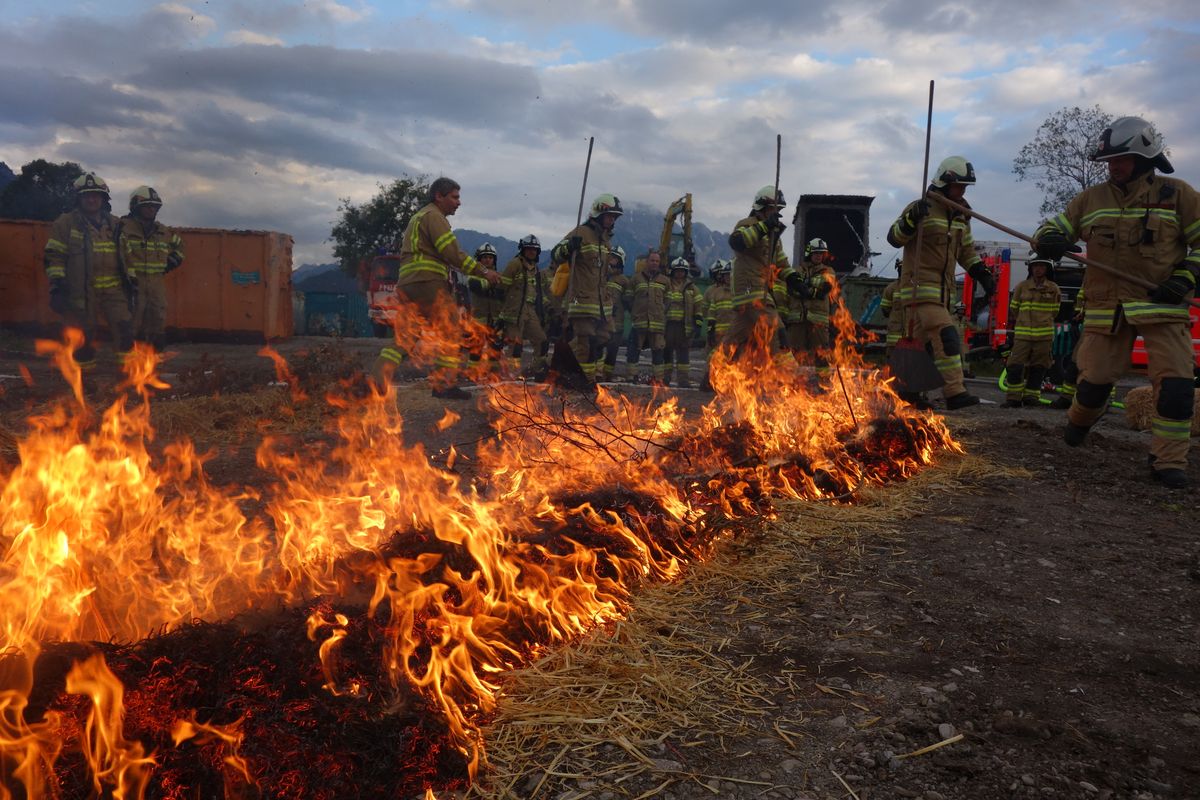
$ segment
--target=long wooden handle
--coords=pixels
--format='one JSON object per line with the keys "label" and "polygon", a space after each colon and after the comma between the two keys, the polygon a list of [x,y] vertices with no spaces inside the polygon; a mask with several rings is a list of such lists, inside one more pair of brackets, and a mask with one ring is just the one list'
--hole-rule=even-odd
{"label": "long wooden handle", "polygon": [[[929,192],[927,197],[945,206],[977,219],[986,224],[1035,246],[1035,240],[1029,236],[989,218],[968,207],[954,201],[937,192]],[[1152,290],[1158,288],[1158,284],[1143,278],[1122,272],[1113,267],[1078,254],[1067,252],[1065,256],[1086,266],[1092,267],[1109,274],[1121,280]],[[1190,305],[1200,308],[1200,301],[1194,298],[1187,301]]]}
{"label": "long wooden handle", "polygon": [[585,200],[587,182],[594,142],[594,137],[589,137],[589,143],[581,193],[581,197],[577,214],[577,219],[576,228],[582,223],[582,216]]}
{"label": "long wooden handle", "polygon": [[[926,131],[921,187],[918,196],[923,197],[927,191],[929,162],[931,143],[932,115],[933,109],[935,82],[932,78],[929,83],[929,90]],[[924,219],[918,219],[915,246],[915,258],[919,260],[921,256],[924,225]],[[917,289],[918,264],[913,266],[911,273],[912,297],[908,305],[911,310],[916,305]],[[910,313],[908,321],[908,338],[913,338],[915,327],[915,314]]]}

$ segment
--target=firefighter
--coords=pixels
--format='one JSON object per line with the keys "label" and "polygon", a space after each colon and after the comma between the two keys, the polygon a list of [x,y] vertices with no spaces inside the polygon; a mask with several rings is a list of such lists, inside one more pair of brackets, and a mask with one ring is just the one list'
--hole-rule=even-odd
{"label": "firefighter", "polygon": [[711,391],[710,371],[712,354],[727,332],[733,318],[732,297],[729,287],[729,277],[732,266],[731,262],[719,259],[710,269],[709,273],[712,283],[702,297],[703,316],[706,324],[706,360],[704,376],[700,387],[706,391]]}
{"label": "firefighter", "polygon": [[[505,330],[505,324],[501,319],[501,310],[504,303],[505,292],[503,284],[494,286],[486,279],[480,275],[472,275],[467,278],[466,282],[470,304],[470,311],[475,320],[495,333],[488,346],[469,354],[469,360],[472,367],[478,367],[486,360],[486,368],[494,370],[500,368],[502,364]],[[473,257],[484,269],[495,270],[498,262],[498,254],[493,244],[485,241],[474,252]]]}
{"label": "firefighter", "polygon": [[[962,341],[955,321],[949,310],[955,295],[955,264],[962,265],[983,290],[985,305],[995,290],[994,280],[975,249],[968,219],[959,212],[937,205],[933,207],[923,198],[909,204],[889,229],[887,239],[891,246],[904,249],[899,286],[894,295],[894,302],[906,304],[905,334],[911,328],[915,338],[932,351],[935,364],[944,381],[942,389],[947,409],[954,410],[976,405],[980,399],[965,390],[961,357]],[[963,205],[966,188],[976,182],[972,164],[960,156],[950,156],[939,164],[929,189]],[[922,226],[921,253],[916,252],[917,225]]]}
{"label": "firefighter", "polygon": [[120,221],[119,250],[133,299],[132,329],[135,340],[147,343],[161,351],[165,343],[166,299],[165,275],[182,265],[184,256],[182,240],[175,232],[157,222],[156,217],[162,205],[161,195],[150,186],[140,186],[130,195],[129,214]]}
{"label": "firefighter", "polygon": [[690,388],[690,348],[694,330],[700,325],[701,318],[699,312],[700,296],[690,276],[690,265],[687,259],[680,257],[672,260],[669,278],[665,292],[665,337],[666,355],[663,382],[669,384],[673,370],[678,388]]}
{"label": "firefighter", "polygon": [[1028,277],[1017,285],[1012,292],[1009,315],[1011,346],[1006,365],[1007,407],[1039,406],[1042,381],[1052,362],[1051,347],[1054,334],[1054,321],[1060,307],[1060,288],[1051,280],[1053,261],[1031,254],[1028,264]]}
{"label": "firefighter", "polygon": [[566,317],[572,331],[571,349],[588,379],[594,379],[603,349],[608,337],[608,314],[604,307],[611,236],[616,221],[623,213],[619,200],[615,195],[605,193],[596,197],[591,204],[587,220],[568,233],[555,247],[552,253],[554,262],[560,264],[560,276],[566,266],[570,271],[565,297]]}
{"label": "firefighter", "polygon": [[545,371],[546,363],[544,346],[547,341],[544,325],[549,286],[538,266],[541,249],[540,240],[532,233],[518,241],[518,253],[506,266],[502,274],[501,283],[504,290],[502,309],[498,315],[505,328],[505,339],[511,346],[511,367],[514,374],[520,375],[523,350],[527,343],[530,347],[530,373],[539,374]]}
{"label": "firefighter", "polygon": [[1200,196],[1187,182],[1158,175],[1175,171],[1164,152],[1162,139],[1149,122],[1137,117],[1120,117],[1103,130],[1091,160],[1108,162],[1109,181],[1082,191],[1069,202],[1065,212],[1044,223],[1035,235],[1038,256],[1056,261],[1069,252],[1080,252],[1076,240],[1085,240],[1090,258],[1158,285],[1150,291],[1096,269],[1086,269],[1083,333],[1077,353],[1079,381],[1063,435],[1067,444],[1078,447],[1105,410],[1113,385],[1125,372],[1136,336],[1143,336],[1155,398],[1150,457],[1151,475],[1170,489],[1184,489],[1190,484],[1185,472],[1193,411],[1193,369],[1195,357],[1189,329],[1189,305],[1200,269]]}
{"label": "firefighter", "polygon": [[[1077,292],[1072,307],[1072,316],[1069,323],[1074,342],[1070,353],[1063,359],[1063,381],[1058,387],[1059,396],[1051,404],[1051,408],[1058,410],[1065,410],[1071,407],[1076,392],[1079,373],[1077,359],[1084,317],[1085,293],[1081,287]],[[1115,391],[1115,384],[1113,389],[1110,393],[1110,400]]]}
{"label": "firefighter", "polygon": [[[887,320],[887,328],[885,344],[885,362],[890,360],[891,350],[904,334],[904,306],[895,302],[895,294],[899,286],[899,277],[885,286],[882,293],[880,308],[880,312]],[[902,270],[902,261],[898,259],[896,265],[897,275]]]}
{"label": "firefighter", "polygon": [[661,385],[665,376],[665,333],[667,280],[658,273],[661,265],[661,254],[656,250],[650,250],[645,258],[643,270],[635,274],[627,284],[632,329],[627,347],[627,362],[630,379],[637,379],[641,349],[649,349],[651,358],[651,373],[649,377],[651,383]]}
{"label": "firefighter", "polygon": [[796,271],[802,279],[796,290],[789,290],[789,294],[799,301],[791,304],[794,322],[787,327],[787,346],[799,362],[816,365],[818,374],[829,371],[826,354],[830,347],[829,329],[831,318],[831,306],[830,295],[837,277],[829,263],[829,248],[824,239],[814,238],[806,244],[806,261]]}
{"label": "firefighter", "polygon": [[118,250],[119,220],[106,209],[110,195],[107,185],[97,174],[88,172],[75,179],[76,208],[59,216],[52,224],[44,252],[44,264],[49,284],[51,309],[62,317],[65,325],[78,328],[84,333],[84,343],[74,354],[75,362],[83,369],[94,367],[96,326],[100,317],[104,318],[112,335],[117,356],[124,357],[132,347],[133,333],[125,277]]}
{"label": "firefighter", "polygon": [[606,345],[604,361],[602,368],[602,379],[608,382],[615,377],[618,352],[624,335],[629,279],[624,273],[626,257],[624,249],[618,245],[609,253],[608,274],[606,288],[606,305],[609,315],[610,335]]}
{"label": "firefighter", "polygon": [[[458,312],[451,292],[450,269],[455,267],[468,275],[480,275],[493,285],[499,283],[500,275],[493,270],[485,268],[459,247],[448,220],[461,205],[461,186],[448,177],[438,177],[429,187],[426,204],[410,219],[401,241],[399,274],[396,291],[398,298],[413,304],[427,323],[435,324],[439,316],[454,318]],[[457,385],[460,360],[457,347],[439,352],[430,378],[433,396],[444,399],[467,399],[471,396]],[[386,385],[405,356],[397,342],[384,347],[375,363],[373,375],[379,385]]]}
{"label": "firefighter", "polygon": [[724,341],[735,348],[733,355],[735,359],[752,350],[752,342],[756,327],[765,323],[767,340],[757,344],[773,350],[780,321],[775,305],[773,287],[777,279],[782,279],[789,288],[799,289],[804,280],[790,267],[780,239],[787,226],[781,221],[781,211],[786,205],[782,192],[769,185],[763,187],[756,193],[750,215],[737,223],[729,238],[729,243],[735,254],[731,278],[731,288],[734,317]]}

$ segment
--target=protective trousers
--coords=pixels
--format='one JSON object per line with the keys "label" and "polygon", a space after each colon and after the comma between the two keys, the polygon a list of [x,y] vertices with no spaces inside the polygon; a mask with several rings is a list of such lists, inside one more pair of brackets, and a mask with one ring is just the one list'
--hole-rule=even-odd
{"label": "protective trousers", "polygon": [[631,379],[637,379],[637,367],[642,349],[649,349],[651,358],[652,371],[651,377],[657,380],[662,380],[665,374],[665,335],[660,332],[652,332],[645,328],[634,327],[631,332],[627,346],[627,362],[629,366]]}
{"label": "protective trousers", "polygon": [[547,337],[536,315],[532,310],[527,308],[521,315],[521,319],[516,322],[509,322],[506,329],[506,337],[512,344],[511,356],[513,360],[511,365],[518,374],[521,370],[521,359],[524,346],[528,344],[531,354],[530,368],[535,373],[542,369],[546,363],[543,347],[547,342]]}
{"label": "protective trousers", "polygon": [[1052,362],[1052,339],[1040,339],[1016,338],[1006,364],[1007,399],[1011,401],[1023,401],[1025,397],[1040,398],[1042,380]]}
{"label": "protective trousers", "polygon": [[922,303],[912,307],[913,331],[915,338],[925,344],[926,349],[931,352],[937,369],[944,382],[942,389],[944,399],[965,393],[961,356],[961,342],[955,320],[944,306],[931,303]]}
{"label": "protective trousers", "polygon": [[674,368],[677,385],[684,388],[690,387],[690,340],[683,321],[667,321],[665,333],[666,355],[666,373],[663,379],[669,382],[671,369]]}
{"label": "protective trousers", "polygon": [[1108,331],[1085,328],[1076,354],[1080,373],[1078,387],[1067,417],[1072,424],[1089,428],[1103,415],[1111,387],[1126,372],[1135,338],[1139,334],[1143,337],[1148,359],[1147,373],[1152,383],[1155,406],[1151,427],[1152,433],[1150,450],[1156,469],[1186,469],[1194,402],[1193,351],[1190,333],[1186,324],[1171,322],[1133,326],[1119,312],[1112,329]]}
{"label": "protective trousers", "polygon": [[91,288],[86,313],[72,313],[64,316],[64,324],[80,328],[85,336],[84,344],[76,351],[75,359],[81,368],[94,367],[96,333],[99,319],[103,318],[111,333],[115,352],[119,358],[124,358],[132,348],[133,336],[128,297],[122,287]]}
{"label": "protective trousers", "polygon": [[[413,304],[418,314],[432,327],[437,316],[436,309],[445,304],[454,305],[454,300],[445,281],[439,279],[398,286],[396,292],[399,301]],[[457,383],[461,362],[459,349],[447,347],[435,354],[434,369],[428,376],[433,387],[452,386]],[[372,373],[377,382],[382,385],[390,382],[395,371],[405,358],[405,352],[394,342],[383,347],[375,362]],[[405,313],[402,308],[399,313]]]}
{"label": "protective trousers", "polygon": [[[733,320],[723,342],[733,348],[733,359],[737,360],[747,353],[761,350],[765,356],[770,357],[775,351],[777,344],[777,332],[780,328],[780,318],[775,308],[760,301],[753,301],[735,307]],[[762,333],[757,335],[755,330],[762,326]]]}
{"label": "protective trousers", "polygon": [[167,304],[165,278],[164,274],[143,272],[138,275],[132,324],[134,339],[147,343],[161,351],[165,343],[165,320]]}
{"label": "protective trousers", "polygon": [[607,381],[613,378],[615,373],[618,354],[623,336],[623,322],[619,327],[614,319],[609,318],[610,332],[609,338],[605,346],[604,359],[601,369],[603,379]]}
{"label": "protective trousers", "polygon": [[588,379],[595,379],[604,345],[609,335],[609,327],[607,321],[594,316],[568,316],[572,331],[572,337],[570,341],[570,347]]}

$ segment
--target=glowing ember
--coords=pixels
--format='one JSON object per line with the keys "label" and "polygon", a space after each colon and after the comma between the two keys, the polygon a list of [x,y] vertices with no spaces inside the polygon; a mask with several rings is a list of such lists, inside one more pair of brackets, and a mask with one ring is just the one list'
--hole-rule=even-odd
{"label": "glowing ember", "polygon": [[[432,466],[421,445],[406,445],[392,394],[332,394],[334,446],[263,440],[256,457],[268,480],[264,490],[212,485],[192,444],[176,441],[152,457],[149,411],[158,356],[139,348],[127,364],[126,394],[97,418],[87,406],[69,353],[80,340],[39,344],[72,382],[74,405],[34,418],[0,498],[0,798],[112,793],[114,797],[242,796],[244,790],[270,797],[387,796],[468,785],[484,761],[478,726],[496,706],[496,675],[623,613],[639,582],[675,578],[687,562],[705,557],[723,520],[771,514],[771,496],[849,501],[861,487],[905,478],[954,443],[939,420],[902,409],[891,389],[854,351],[854,324],[842,307],[834,319],[842,334],[832,360],[841,378],[812,389],[801,367],[764,357],[733,362],[718,354],[711,379],[719,394],[697,417],[686,417],[672,399],[642,403],[601,390],[593,403],[568,400],[540,386],[496,384],[481,396],[496,432],[474,455],[474,483]],[[448,318],[436,333],[421,331],[426,351],[488,341],[482,327]],[[269,351],[281,379],[300,391],[282,359]],[[414,341],[413,332],[397,330],[397,341]],[[458,421],[447,411],[439,430]]]}

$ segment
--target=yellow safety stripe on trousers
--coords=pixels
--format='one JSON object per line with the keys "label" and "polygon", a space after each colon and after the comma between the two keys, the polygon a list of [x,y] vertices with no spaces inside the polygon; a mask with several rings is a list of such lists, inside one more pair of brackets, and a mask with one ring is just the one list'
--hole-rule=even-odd
{"label": "yellow safety stripe on trousers", "polygon": [[451,370],[459,368],[461,361],[457,356],[439,356],[435,358],[435,367],[438,369],[444,369]]}
{"label": "yellow safety stripe on trousers", "polygon": [[683,321],[684,317],[684,313],[683,309],[679,308],[677,309],[671,309],[667,311],[666,318],[669,321]]}
{"label": "yellow safety stripe on trousers", "polygon": [[[941,302],[943,289],[942,284],[937,284],[919,283],[916,288],[915,297],[915,302]],[[894,296],[898,301],[914,301],[914,293],[913,289],[910,285],[897,290]]]}
{"label": "yellow safety stripe on trousers", "polygon": [[56,239],[51,238],[47,242],[44,248],[46,252],[62,253],[66,253],[68,249],[66,244]]}
{"label": "yellow safety stripe on trousers", "polygon": [[47,265],[45,271],[48,278],[52,280],[65,278],[66,274],[65,270],[65,266],[56,264],[54,265]]}
{"label": "yellow safety stripe on trousers", "polygon": [[888,333],[886,339],[887,345],[894,345],[902,338],[902,334],[898,332]]}
{"label": "yellow safety stripe on trousers", "polygon": [[935,360],[935,365],[940,374],[944,375],[958,373],[961,369],[961,362],[959,356],[949,356]]}
{"label": "yellow safety stripe on trousers", "polygon": [[[1125,301],[1121,305],[1126,318],[1133,324],[1137,324],[1137,320],[1152,316],[1178,317],[1183,322],[1189,321],[1189,308],[1185,305],[1161,304],[1146,302]],[[1093,312],[1089,309],[1086,313],[1089,315]]]}
{"label": "yellow safety stripe on trousers", "polygon": [[1191,433],[1191,420],[1173,420],[1155,416],[1152,419],[1151,431],[1153,436],[1178,441],[1189,441]]}
{"label": "yellow safety stripe on trousers", "polygon": [[662,322],[652,321],[648,323],[646,330],[652,333],[661,333],[665,331],[665,324]]}
{"label": "yellow safety stripe on trousers", "polygon": [[764,290],[754,290],[742,293],[734,297],[731,301],[732,307],[735,308],[750,304],[756,301],[765,301],[766,297],[768,293]]}
{"label": "yellow safety stripe on trousers", "polygon": [[584,303],[576,299],[571,302],[568,307],[568,316],[586,316],[599,317],[601,313],[601,305],[598,303]]}
{"label": "yellow safety stripe on trousers", "polygon": [[715,323],[715,330],[718,335],[722,335],[730,329],[731,325],[730,323]]}
{"label": "yellow safety stripe on trousers", "polygon": [[386,346],[379,352],[379,357],[400,366],[404,359],[404,355],[402,351],[390,346]]}
{"label": "yellow safety stripe on trousers", "polygon": [[823,325],[827,325],[830,320],[830,316],[822,312],[809,310],[807,314],[807,321],[812,324]]}
{"label": "yellow safety stripe on trousers", "polygon": [[1108,207],[1094,210],[1082,216],[1080,222],[1081,227],[1086,227],[1094,224],[1102,220],[1126,218],[1124,219],[1136,219],[1143,218],[1148,215],[1174,222],[1177,221],[1178,216],[1176,211],[1170,209],[1152,208],[1151,209],[1134,207],[1122,209],[1115,207]]}
{"label": "yellow safety stripe on trousers", "polygon": [[1014,336],[1018,338],[1039,340],[1044,339],[1052,339],[1054,334],[1054,327],[1036,327],[1016,326],[1014,329]]}
{"label": "yellow safety stripe on trousers", "polygon": [[108,289],[121,287],[121,280],[119,276],[111,275],[106,276],[95,276],[92,282],[92,286],[97,289]]}

